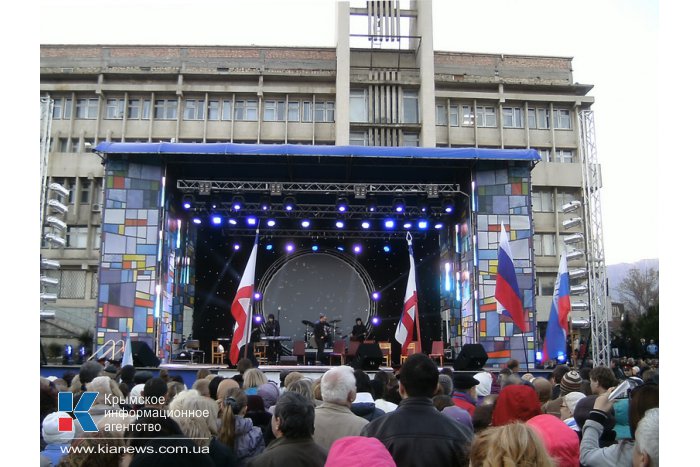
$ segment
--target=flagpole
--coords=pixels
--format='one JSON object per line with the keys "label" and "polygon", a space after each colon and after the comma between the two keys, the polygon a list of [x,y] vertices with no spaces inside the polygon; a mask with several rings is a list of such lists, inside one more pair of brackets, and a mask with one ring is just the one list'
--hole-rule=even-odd
{"label": "flagpole", "polygon": [[[253,300],[250,300],[248,304],[248,308],[246,311],[246,324],[245,345],[244,358],[248,358],[250,343],[250,338],[252,323],[252,318],[251,313],[252,309],[252,305],[255,299],[254,274],[255,271],[253,271],[253,277],[252,288]],[[259,225],[260,221],[258,218],[258,223],[256,227],[256,234],[254,243],[254,247],[258,244],[259,229]]]}
{"label": "flagpole", "polygon": [[[415,313],[415,326],[416,328],[415,333],[417,336],[417,345],[422,353],[422,343],[420,331],[419,314],[419,309],[417,301],[415,307],[416,308]],[[415,261],[413,257],[412,244],[412,236],[410,232],[407,232],[406,238],[409,248],[410,260]],[[414,334],[414,330],[411,330],[411,339]]]}

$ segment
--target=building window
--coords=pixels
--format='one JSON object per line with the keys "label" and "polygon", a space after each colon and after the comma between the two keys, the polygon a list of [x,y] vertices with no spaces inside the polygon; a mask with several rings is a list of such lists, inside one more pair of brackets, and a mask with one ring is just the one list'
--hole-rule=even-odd
{"label": "building window", "polygon": [[459,124],[459,107],[456,105],[450,105],[449,110],[449,125],[453,127],[457,127]]}
{"label": "building window", "polygon": [[572,202],[572,201],[580,199],[580,193],[576,192],[568,192],[558,191],[556,198],[557,212],[563,212],[562,207],[564,205]]}
{"label": "building window", "polygon": [[88,230],[87,226],[69,226],[67,234],[67,248],[81,248],[83,249],[87,247],[88,234]]}
{"label": "building window", "polygon": [[556,152],[555,162],[566,163],[574,163],[574,151],[569,149],[557,149]]}
{"label": "building window", "polygon": [[218,99],[214,98],[209,100],[208,105],[208,120],[225,120],[231,121],[231,100],[225,99]]}
{"label": "building window", "polygon": [[284,100],[267,100],[264,102],[264,106],[263,121],[285,121],[286,105]]}
{"label": "building window", "polygon": [[537,149],[538,153],[540,157],[543,162],[551,162],[551,153],[550,149]]}
{"label": "building window", "polygon": [[536,234],[533,236],[534,252],[536,256],[556,256],[555,245],[555,234]]}
{"label": "building window", "polygon": [[90,299],[94,299],[98,298],[99,286],[99,280],[98,282],[99,276],[98,271],[94,271],[91,273],[92,279],[91,284],[91,288]]}
{"label": "building window", "polygon": [[403,90],[403,123],[418,123],[419,119],[418,91],[407,91]]}
{"label": "building window", "polygon": [[446,105],[442,104],[436,104],[436,125],[446,126],[448,118]]}
{"label": "building window", "polygon": [[289,101],[287,108],[287,120],[293,122],[298,122],[300,119],[300,101]]}
{"label": "building window", "polygon": [[186,99],[185,102],[183,118],[185,120],[204,120],[204,99]]}
{"label": "building window", "polygon": [[403,146],[412,147],[418,147],[419,139],[419,137],[417,133],[410,133],[404,132],[403,135]]}
{"label": "building window", "polygon": [[150,98],[131,98],[128,100],[127,119],[149,119],[151,114],[151,102]]}
{"label": "building window", "polygon": [[350,122],[368,122],[368,98],[366,90],[351,90],[350,95]]}
{"label": "building window", "polygon": [[159,99],[155,101],[155,113],[154,118],[160,120],[175,120],[177,117],[177,107],[178,101],[175,99]]}
{"label": "building window", "polygon": [[476,109],[477,127],[497,127],[497,122],[495,108],[486,106],[477,106]]}
{"label": "building window", "polygon": [[549,109],[545,108],[529,108],[528,111],[528,127],[531,129],[549,129]]}
{"label": "building window", "polygon": [[503,126],[506,128],[523,128],[523,112],[521,108],[505,107],[503,109]]}
{"label": "building window", "polygon": [[313,121],[313,117],[311,109],[312,109],[312,103],[309,101],[304,101],[302,104],[302,122],[311,122]]}
{"label": "building window", "polygon": [[255,99],[242,99],[235,101],[235,111],[234,109],[235,120],[240,121],[258,121],[258,101]]}
{"label": "building window", "polygon": [[474,115],[471,109],[471,105],[463,105],[461,106],[462,110],[462,126],[470,126],[470,127],[474,125]]}
{"label": "building window", "polygon": [[81,179],[80,186],[80,195],[79,200],[80,204],[88,204],[89,200],[91,188],[91,183],[89,179]]}
{"label": "building window", "polygon": [[52,117],[57,120],[62,119],[70,119],[72,115],[72,107],[73,103],[72,98],[66,98],[54,98],[54,102],[53,113]]}
{"label": "building window", "polygon": [[316,101],[315,104],[314,117],[316,122],[325,122],[330,123],[334,122],[334,101]]}
{"label": "building window", "polygon": [[123,99],[110,98],[106,100],[105,115],[105,119],[122,119],[124,115],[125,104],[125,100]]}
{"label": "building window", "polygon": [[66,299],[83,299],[85,296],[86,275],[87,271],[79,270],[61,270],[59,286],[59,298]]}
{"label": "building window", "polygon": [[56,143],[55,150],[58,152],[68,152],[69,148],[69,143],[70,139],[68,138],[57,138]]}
{"label": "building window", "polygon": [[532,208],[533,212],[553,212],[553,193],[550,191],[533,190],[531,195],[532,199]]}
{"label": "building window", "polygon": [[97,119],[97,114],[99,99],[95,98],[82,98],[76,100],[76,119]]}
{"label": "building window", "polygon": [[97,226],[94,231],[93,245],[92,248],[98,251],[101,247],[101,227]]}
{"label": "building window", "polygon": [[555,276],[551,275],[545,275],[537,274],[537,295],[542,296],[552,296],[554,292]]}
{"label": "building window", "polygon": [[349,141],[350,145],[364,146],[368,146],[368,137],[367,132],[350,132]]}
{"label": "building window", "polygon": [[554,109],[553,118],[554,116],[554,129],[572,129],[571,123],[571,117],[570,110],[566,109]]}

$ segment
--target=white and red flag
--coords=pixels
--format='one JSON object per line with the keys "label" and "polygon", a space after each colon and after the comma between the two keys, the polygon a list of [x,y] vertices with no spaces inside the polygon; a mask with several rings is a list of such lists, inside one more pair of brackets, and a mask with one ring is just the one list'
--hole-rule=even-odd
{"label": "white and red flag", "polygon": [[416,286],[415,269],[412,247],[412,240],[409,233],[407,237],[409,253],[410,269],[406,289],[403,308],[400,321],[395,332],[395,338],[402,346],[402,355],[406,354],[407,348],[409,344],[413,339],[414,331],[414,326],[417,322],[418,310],[418,299]]}
{"label": "white and red flag", "polygon": [[236,364],[240,358],[240,349],[249,343],[250,339],[252,319],[251,314],[251,303],[253,299],[256,261],[258,244],[258,232],[256,232],[255,242],[241,279],[234,299],[231,306],[231,313],[235,321],[229,357],[231,364]]}

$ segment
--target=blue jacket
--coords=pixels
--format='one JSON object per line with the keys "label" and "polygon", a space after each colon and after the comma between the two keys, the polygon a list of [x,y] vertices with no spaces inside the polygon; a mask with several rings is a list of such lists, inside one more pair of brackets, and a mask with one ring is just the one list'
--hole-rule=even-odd
{"label": "blue jacket", "polygon": [[240,465],[246,465],[251,458],[263,452],[265,448],[262,431],[259,427],[253,425],[253,421],[248,418],[241,417],[237,415],[235,418],[235,453]]}

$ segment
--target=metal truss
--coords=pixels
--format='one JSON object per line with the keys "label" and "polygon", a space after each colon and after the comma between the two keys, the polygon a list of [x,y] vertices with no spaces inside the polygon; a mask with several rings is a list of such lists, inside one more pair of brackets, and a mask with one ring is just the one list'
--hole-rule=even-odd
{"label": "metal truss", "polygon": [[247,213],[261,217],[267,217],[301,219],[332,219],[336,220],[340,219],[349,220],[358,219],[385,218],[389,217],[407,219],[414,219],[431,217],[428,212],[422,212],[418,207],[406,205],[403,215],[398,216],[391,206],[378,206],[370,213],[366,205],[349,205],[344,213],[339,213],[335,204],[304,204],[296,205],[292,211],[285,210],[281,205],[272,204],[268,210],[263,210],[260,203],[246,203],[241,213],[231,209],[232,202],[220,202],[220,207],[215,210],[206,202],[196,201],[189,210],[193,213],[201,213],[212,214],[216,212],[225,217],[244,217]]}
{"label": "metal truss", "polygon": [[[261,224],[260,229],[260,238],[270,237],[277,238],[309,238],[320,241],[325,240],[335,240],[339,241],[360,239],[361,240],[381,239],[385,240],[392,239],[405,239],[406,235],[405,231],[398,228],[394,231],[380,230],[335,230],[319,228],[305,229],[264,228]],[[255,226],[246,228],[244,227],[223,227],[222,231],[225,236],[234,237],[244,237],[255,236]],[[427,237],[428,231],[419,231],[412,228],[411,235],[415,238],[423,238]]]}
{"label": "metal truss", "polygon": [[378,183],[329,183],[307,182],[275,182],[241,181],[201,180],[188,180],[178,179],[177,184],[177,189],[186,193],[195,193],[208,194],[212,192],[223,192],[240,193],[253,192],[277,195],[298,193],[353,194],[360,199],[369,194],[391,194],[396,195],[427,194],[428,198],[437,198],[441,195],[455,195],[461,193],[459,184],[400,184]]}
{"label": "metal truss", "polygon": [[584,204],[586,247],[586,256],[589,288],[588,293],[591,324],[591,331],[590,348],[594,366],[602,364],[609,366],[611,351],[610,347],[609,320],[606,291],[607,277],[604,250],[601,205],[601,196],[602,178],[597,157],[594,117],[593,110],[581,110],[579,114],[583,177],[584,181]]}

